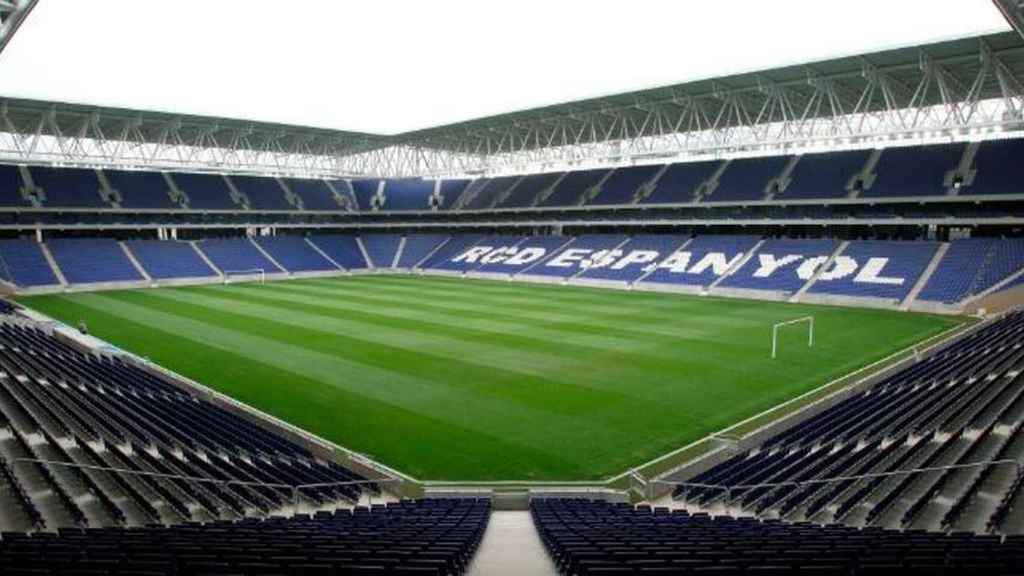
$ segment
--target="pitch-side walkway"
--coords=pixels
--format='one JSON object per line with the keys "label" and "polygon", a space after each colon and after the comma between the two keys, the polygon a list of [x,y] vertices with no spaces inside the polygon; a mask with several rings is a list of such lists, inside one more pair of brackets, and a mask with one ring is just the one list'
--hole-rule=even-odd
{"label": "pitch-side walkway", "polygon": [[468,576],[557,576],[557,572],[538,535],[529,512],[525,511],[494,511],[491,516],[485,535],[467,572]]}

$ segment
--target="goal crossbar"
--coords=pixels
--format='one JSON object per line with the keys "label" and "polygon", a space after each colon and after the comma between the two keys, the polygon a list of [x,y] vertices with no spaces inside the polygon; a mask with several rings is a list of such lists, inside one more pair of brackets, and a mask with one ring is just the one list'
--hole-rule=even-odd
{"label": "goal crossbar", "polygon": [[771,358],[775,359],[777,357],[778,341],[778,333],[779,329],[788,326],[806,322],[809,326],[808,335],[808,347],[812,347],[814,340],[814,316],[803,317],[775,323],[772,327],[772,343]]}
{"label": "goal crossbar", "polygon": [[232,270],[223,270],[223,283],[228,284],[232,276],[243,277],[258,275],[259,279],[258,281],[262,284],[265,283],[266,277],[265,269],[261,268],[256,268],[252,269]]}

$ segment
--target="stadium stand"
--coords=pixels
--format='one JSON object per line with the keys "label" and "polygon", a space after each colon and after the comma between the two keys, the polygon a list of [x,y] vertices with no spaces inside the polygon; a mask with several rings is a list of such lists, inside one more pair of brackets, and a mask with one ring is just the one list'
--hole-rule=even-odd
{"label": "stadium stand", "polygon": [[155,280],[185,278],[205,278],[217,276],[216,272],[204,261],[191,243],[187,242],[151,240],[138,240],[136,241],[126,241],[125,244],[149,276]]}
{"label": "stadium stand", "polygon": [[369,265],[364,257],[355,237],[350,235],[333,234],[311,235],[308,240],[317,247],[321,252],[338,265],[347,270],[367,269]]}
{"label": "stadium stand", "polygon": [[1019,139],[986,141],[980,144],[974,158],[973,167],[975,172],[971,184],[959,190],[958,194],[967,195],[993,195],[1018,194],[1023,193],[1021,168],[1018,160],[1024,152],[1024,140]]}
{"label": "stadium stand", "polygon": [[431,253],[428,257],[421,261],[417,267],[423,269],[437,269],[444,270],[459,269],[461,264],[456,263],[452,265],[449,261],[472,247],[484,238],[484,235],[474,234],[455,235]]}
{"label": "stadium stand", "polygon": [[569,278],[581,273],[592,266],[605,264],[605,260],[614,255],[613,251],[627,240],[627,236],[619,234],[588,234],[575,237],[573,241],[548,257],[523,271],[527,275]]}
{"label": "stadium stand", "polygon": [[103,171],[112,188],[116,191],[120,198],[119,206],[123,208],[154,209],[174,209],[179,207],[173,202],[168,190],[168,186],[162,174],[158,172],[112,170],[108,169]]}
{"label": "stadium stand", "polygon": [[120,243],[116,240],[103,238],[59,238],[47,241],[47,246],[65,278],[71,284],[110,282],[141,281],[143,278],[125,253]]}
{"label": "stadium stand", "polygon": [[497,208],[525,208],[533,206],[540,194],[555,184],[565,173],[544,173],[542,174],[533,174],[524,176],[510,191],[506,191],[505,197],[498,199]]}
{"label": "stadium stand", "polygon": [[343,210],[354,211],[358,211],[359,208],[354,189],[351,182],[347,180],[330,180],[332,181],[324,181],[337,192],[336,197]]}
{"label": "stadium stand", "polygon": [[239,191],[246,196],[249,202],[249,207],[254,210],[294,210],[294,206],[290,204],[285,196],[285,192],[278,181],[273,178],[248,176],[231,176],[231,180]]}
{"label": "stadium stand", "polygon": [[660,261],[663,255],[671,254],[688,240],[688,237],[679,235],[640,235],[632,237],[625,245],[615,251],[619,258],[614,262],[598,262],[596,266],[587,269],[580,277],[587,279],[598,279],[631,282],[635,281],[653,269]]}
{"label": "stadium stand", "polygon": [[741,260],[744,255],[757,244],[759,239],[753,236],[741,235],[735,236],[707,235],[696,237],[683,249],[676,252],[660,264],[642,281],[661,284],[674,284],[706,287]]}
{"label": "stadium stand", "polygon": [[21,207],[31,206],[32,204],[22,193],[24,186],[17,166],[0,164],[0,205],[4,206]]}
{"label": "stadium stand", "polygon": [[471,182],[471,180],[461,179],[447,179],[441,181],[440,193],[442,197],[442,201],[438,208],[441,210],[449,210],[453,208],[455,204]]}
{"label": "stadium stand", "polygon": [[965,146],[961,144],[941,144],[898,148],[888,148],[882,151],[881,156],[875,168],[875,180],[861,190],[860,196],[869,197],[944,196],[949,192],[944,185],[947,174],[955,169],[963,154]]}
{"label": "stadium stand", "polygon": [[772,157],[734,159],[720,176],[716,187],[705,196],[704,200],[715,202],[754,201],[765,200],[768,195],[769,183],[781,174],[790,158],[774,156]]}
{"label": "stadium stand", "polygon": [[450,237],[442,234],[408,234],[405,238],[405,242],[400,257],[397,268],[402,269],[412,269],[441,246],[443,243],[447,242]]}
{"label": "stadium stand", "polygon": [[265,236],[263,237],[255,237],[254,241],[276,262],[290,272],[309,272],[335,271],[339,269],[307,242],[305,237],[299,236]]}
{"label": "stadium stand", "polygon": [[377,194],[381,181],[377,179],[369,179],[365,180],[352,180],[350,183],[358,209],[362,211],[370,211],[388,208],[377,204],[376,200]]}
{"label": "stadium stand", "polygon": [[492,235],[482,239],[471,247],[455,255],[445,262],[437,265],[438,269],[461,271],[464,272],[477,270],[483,265],[490,262],[503,259],[505,254],[515,249],[526,237],[517,235]]}
{"label": "stadium stand", "polygon": [[694,201],[697,190],[703,182],[710,178],[721,165],[721,161],[703,161],[690,163],[680,163],[669,165],[658,179],[651,192],[639,201],[643,204],[665,204],[688,203]]}
{"label": "stadium stand", "polygon": [[392,268],[402,240],[401,236],[396,234],[364,234],[359,237],[370,259],[372,265],[376,268]]}
{"label": "stadium stand", "polygon": [[572,241],[572,239],[564,236],[542,235],[529,237],[514,246],[515,251],[506,251],[506,257],[499,259],[492,259],[476,268],[477,272],[513,275],[526,270],[542,261],[544,257],[555,253]]}
{"label": "stadium stand", "polygon": [[304,209],[307,210],[338,210],[342,209],[332,191],[323,180],[302,179],[288,178],[283,181],[293,193],[300,198]]}
{"label": "stadium stand", "polygon": [[849,196],[852,191],[848,186],[865,166],[871,154],[870,150],[857,150],[808,154],[801,156],[790,175],[790,179],[786,186],[773,197],[779,200],[822,199],[837,199]]}
{"label": "stadium stand", "polygon": [[135,530],[105,529],[68,530],[48,537],[38,534],[5,534],[0,546],[0,569],[12,575],[41,573],[23,570],[25,558],[34,558],[38,570],[55,572],[90,570],[96,574],[340,574],[363,576],[382,574],[414,574],[426,576],[463,575],[484,533],[490,513],[490,503],[485,500],[422,499],[345,510],[317,512],[314,516],[300,515],[291,518],[247,519],[237,522],[180,525],[171,527],[151,526]]}
{"label": "stadium stand", "polygon": [[686,511],[574,499],[532,499],[531,512],[543,542],[563,575],[700,574],[931,574],[1014,574],[1024,549],[1024,541],[1017,539],[1002,541],[1000,537],[882,530],[864,531],[844,526],[826,526],[690,513]]}
{"label": "stadium stand", "polygon": [[190,208],[196,210],[236,210],[240,208],[232,198],[231,194],[223,177],[218,175],[186,173],[173,173],[172,178],[176,185],[188,198]]}
{"label": "stadium stand", "polygon": [[0,240],[0,272],[5,280],[10,281],[18,286],[31,287],[60,285],[59,281],[47,260],[39,244],[33,240],[23,239],[12,239],[10,240]]}
{"label": "stadium stand", "polygon": [[470,210],[491,208],[513,186],[522,178],[518,176],[510,176],[487,179],[483,179],[476,185],[469,185],[463,195],[465,198],[460,209]]}
{"label": "stadium stand", "polygon": [[762,243],[755,254],[742,266],[732,274],[722,280],[718,287],[757,290],[781,293],[789,295],[798,291],[810,278],[816,268],[807,265],[808,260],[822,265],[840,244],[836,240],[794,239],[769,239]]}
{"label": "stadium stand", "polygon": [[583,203],[589,190],[593,187],[597,186],[611,170],[605,169],[593,169],[570,172],[561,178],[550,194],[545,198],[538,198],[537,206],[577,206]]}
{"label": "stadium stand", "polygon": [[[1024,314],[1015,312],[990,323],[923,360],[891,375],[868,389],[840,401],[761,443],[691,478],[686,482],[717,486],[784,484],[736,491],[729,504],[731,510],[794,521],[837,522],[862,527],[939,531],[1018,532],[1024,525],[1018,470],[999,470],[996,466],[957,468],[948,467],[1002,460],[1019,460],[1024,454],[1024,435],[1020,432],[1024,411],[1024,379],[1019,375],[1024,362]],[[681,484],[674,493],[692,509],[703,509],[725,497],[722,489]],[[860,478],[856,477],[917,468],[941,468],[918,474]],[[809,483],[810,479],[849,478],[837,482]]]}
{"label": "stadium stand", "polygon": [[919,300],[952,303],[957,302],[984,289],[979,282],[984,267],[991,258],[991,253],[997,240],[986,238],[957,239],[951,243],[939,265],[918,297]]}
{"label": "stadium stand", "polygon": [[30,166],[30,170],[35,187],[40,188],[45,199],[43,205],[47,207],[74,208],[94,208],[109,207],[100,194],[100,183],[94,170],[73,168],[54,168],[38,166]]}
{"label": "stadium stand", "polygon": [[434,191],[435,181],[416,178],[414,179],[393,179],[385,180],[384,194],[386,199],[383,209],[390,210],[428,210],[430,198]]}
{"label": "stadium stand", "polygon": [[928,265],[938,248],[938,244],[933,242],[854,241],[838,256],[830,269],[824,272],[810,289],[811,293],[900,300],[906,297]]}
{"label": "stadium stand", "polygon": [[261,269],[264,273],[284,272],[261,253],[249,238],[223,238],[221,239],[209,239],[198,242],[194,245],[223,273],[238,272],[249,272]]}
{"label": "stadium stand", "polygon": [[638,190],[645,184],[652,180],[663,167],[660,165],[650,165],[646,166],[639,166],[625,167],[616,169],[603,185],[599,195],[587,201],[587,205],[621,205],[632,204],[635,200]]}
{"label": "stadium stand", "polygon": [[[293,442],[170,383],[135,364],[115,356],[83,353],[46,331],[27,323],[0,322],[0,413],[6,434],[0,442],[0,457],[7,486],[12,486],[21,514],[3,514],[4,530],[0,551],[14,538],[8,530],[113,529],[112,534],[122,534],[118,527],[236,519],[251,515],[267,515],[295,505],[292,490],[258,484],[298,485],[326,484],[304,490],[300,497],[316,505],[344,506],[356,502],[364,491],[376,492],[379,488],[358,475],[338,465],[318,459]],[[67,462],[70,466],[28,462],[24,459]]]}

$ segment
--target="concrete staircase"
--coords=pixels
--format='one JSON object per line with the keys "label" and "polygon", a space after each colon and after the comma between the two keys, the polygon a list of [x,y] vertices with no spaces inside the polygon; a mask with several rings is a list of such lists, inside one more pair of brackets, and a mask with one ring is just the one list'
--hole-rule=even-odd
{"label": "concrete staircase", "polygon": [[789,300],[789,302],[800,302],[803,296],[811,289],[822,273],[832,265],[836,258],[840,256],[849,244],[849,241],[843,241],[821,266],[815,272],[812,276]]}
{"label": "concrete staircase", "polygon": [[904,311],[909,310],[911,306],[932,275],[946,253],[950,247],[950,243],[942,242],[928,265],[912,289],[900,304],[899,309]]}
{"label": "concrete staircase", "polygon": [[755,255],[764,243],[765,239],[760,239],[755,245],[755,246],[751,249],[721,276],[720,276],[705,289],[709,291],[714,288],[720,283],[740,269]]}
{"label": "concrete staircase", "polygon": [[45,243],[41,243],[40,247],[43,254],[59,282],[63,286],[68,286],[68,282],[48,247]]}
{"label": "concrete staircase", "polygon": [[128,247],[123,241],[119,241],[118,243],[124,253],[140,275],[148,282],[152,282],[152,279]]}

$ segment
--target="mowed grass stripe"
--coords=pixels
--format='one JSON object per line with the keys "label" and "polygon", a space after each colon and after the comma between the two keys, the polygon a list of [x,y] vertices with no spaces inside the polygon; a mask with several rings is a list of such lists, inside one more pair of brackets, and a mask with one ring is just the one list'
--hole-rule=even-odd
{"label": "mowed grass stripe", "polygon": [[[390,465],[428,479],[590,479],[606,477],[742,419],[951,325],[951,320],[909,314],[477,280],[372,275],[252,285],[196,287],[27,299],[29,303],[72,323],[85,317],[94,333],[235,396],[333,440],[378,457]],[[768,359],[770,322],[810,313],[816,316],[818,344],[808,351],[801,330],[784,333],[782,361]],[[190,361],[197,356],[215,364],[219,354],[231,359],[231,370]],[[391,424],[385,416],[390,409],[401,425]]]}
{"label": "mowed grass stripe", "polygon": [[[385,295],[381,289],[375,289],[372,294],[355,286],[345,286],[340,283],[314,283],[297,283],[289,289],[300,291],[306,290],[322,294],[333,293],[340,296],[372,300],[382,303],[399,303],[405,306],[418,306],[430,309],[442,309],[456,313],[473,312],[493,317],[529,320],[552,326],[574,326],[591,333],[596,329],[611,329],[625,333],[629,336],[685,338],[703,341],[716,338],[727,341],[735,340],[721,331],[712,330],[707,326],[726,328],[731,325],[738,329],[750,328],[750,319],[733,319],[733,314],[717,314],[712,324],[698,321],[703,314],[692,314],[692,305],[680,304],[671,307],[663,303],[659,306],[622,306],[608,307],[614,312],[603,312],[583,303],[566,304],[559,301],[545,301],[528,306],[517,304],[519,299],[481,297],[467,298],[448,291],[430,293],[403,286],[395,295]],[[688,320],[674,324],[664,322],[666,314],[677,315]],[[428,300],[426,296],[438,296]]]}
{"label": "mowed grass stripe", "polygon": [[[505,455],[496,468],[512,475],[537,469],[561,470],[569,474],[584,474],[585,470],[576,468],[557,455],[531,450],[489,432],[457,426],[450,417],[451,410],[427,415],[327,384],[321,377],[313,379],[281,367],[266,355],[233,352],[231,348],[211,342],[176,322],[155,324],[142,321],[134,314],[122,315],[123,309],[112,309],[77,295],[73,297],[55,296],[54,303],[66,314],[79,318],[88,317],[92,326],[116,326],[117,334],[130,338],[137,346],[149,350],[152,361],[176,368],[182,375],[200,374],[219,391],[326,438],[346,438],[348,448],[388,461],[404,463],[403,472],[421,477],[439,466],[460,478],[477,472],[472,463],[479,455],[476,446],[484,444]],[[368,435],[367,430],[382,430],[401,438],[415,438],[417,442],[380,442],[381,435]],[[430,453],[431,467],[424,468],[419,465],[425,451]],[[165,346],[167,342],[189,343],[191,337],[197,345]],[[304,402],[293,401],[300,394]]]}
{"label": "mowed grass stripe", "polygon": [[[449,396],[470,397],[469,401],[476,407],[475,413],[457,423],[470,428],[486,422],[501,425],[504,421],[527,422],[559,417],[568,437],[581,438],[591,433],[595,421],[612,432],[628,428],[632,422],[619,410],[606,410],[611,406],[646,411],[663,409],[655,402],[644,402],[620,393],[581,388],[566,396],[567,401],[555,404],[546,401],[544,392],[554,387],[572,387],[572,383],[496,369],[492,366],[479,366],[459,360],[457,352],[445,357],[417,352],[411,348],[403,352],[386,344],[386,337],[368,341],[362,338],[338,336],[342,333],[320,329],[332,319],[304,315],[299,312],[271,309],[255,304],[230,301],[212,307],[210,300],[195,294],[182,295],[180,289],[160,292],[128,293],[122,294],[149,308],[201,322],[216,317],[217,326],[248,329],[251,334],[270,339],[287,338],[287,342],[301,342],[306,351],[329,354],[340,346],[351,356],[358,358],[347,370],[351,374],[357,366],[399,373],[409,378],[419,377],[431,383],[430,389],[436,393],[428,397],[371,391],[381,395],[376,398],[430,414],[449,406]],[[510,441],[527,443],[539,439],[526,429],[519,429],[509,437]],[[339,379],[331,383],[351,389],[356,385],[361,392],[368,393],[364,383]],[[188,306],[169,305],[161,301],[171,294],[178,295],[170,299]],[[549,441],[532,448],[558,450]],[[292,370],[303,374],[303,367]]]}

